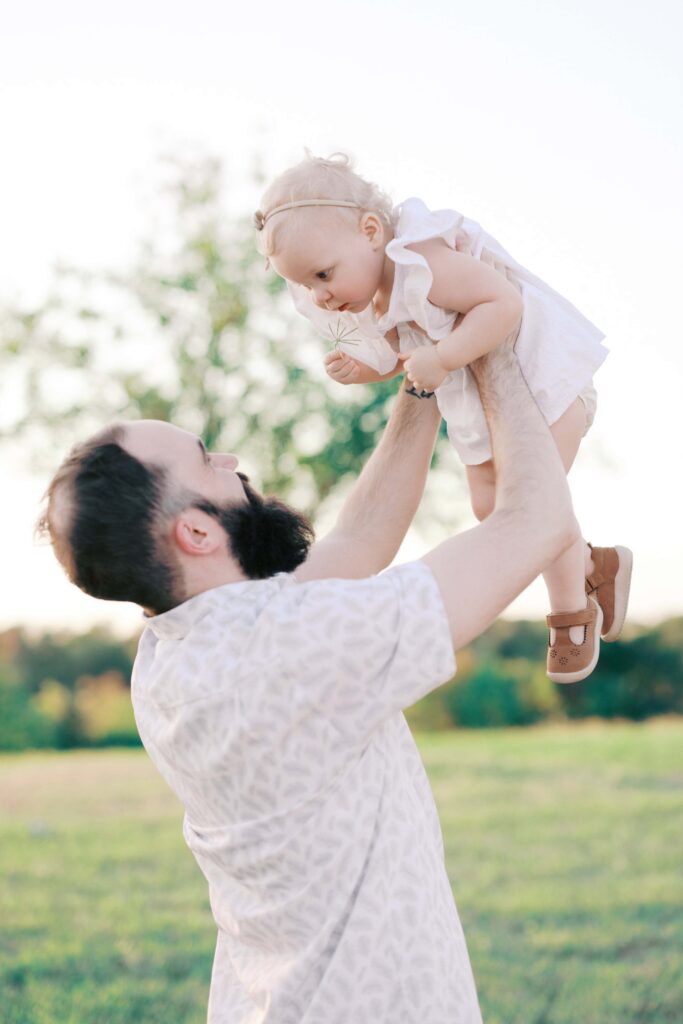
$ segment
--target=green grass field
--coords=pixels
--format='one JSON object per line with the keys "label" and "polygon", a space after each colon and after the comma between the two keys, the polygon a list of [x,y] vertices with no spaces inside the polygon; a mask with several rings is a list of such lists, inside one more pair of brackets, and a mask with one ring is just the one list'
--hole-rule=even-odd
{"label": "green grass field", "polygon": [[[434,788],[444,830],[448,868],[468,940],[486,1024],[682,1024],[683,1013],[683,722],[672,720],[637,726],[588,725],[475,733],[452,732],[418,738]],[[180,837],[181,809],[141,751],[102,751],[0,757],[0,1020],[12,1024],[201,1024],[205,1012],[215,932],[210,915],[205,883]]]}

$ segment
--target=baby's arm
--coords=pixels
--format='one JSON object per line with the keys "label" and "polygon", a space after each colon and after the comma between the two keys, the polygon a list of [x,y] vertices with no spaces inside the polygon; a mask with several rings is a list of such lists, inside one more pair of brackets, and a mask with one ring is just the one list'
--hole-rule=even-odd
{"label": "baby's arm", "polygon": [[520,322],[523,306],[519,292],[504,276],[488,265],[466,254],[453,250],[440,238],[410,246],[427,260],[433,276],[433,282],[428,297],[434,305],[464,314],[458,326],[446,337],[433,346],[424,346],[416,350],[405,363],[407,376],[415,385],[432,390],[442,382],[449,372],[465,366],[494,349],[505,340]]}
{"label": "baby's arm", "polygon": [[440,239],[412,247],[425,255],[433,275],[433,283],[428,297],[433,304],[465,314],[461,322],[450,335],[438,342],[436,349],[442,365],[450,371],[463,367],[501,344],[518,325],[522,315],[523,305],[519,292],[503,275],[485,263],[466,254],[452,250]]}
{"label": "baby's arm", "polygon": [[325,358],[325,368],[328,375],[334,380],[342,384],[363,383],[375,383],[389,380],[403,372],[403,368],[400,362],[388,373],[380,374],[372,368],[348,355],[339,349],[335,349],[327,354]]}

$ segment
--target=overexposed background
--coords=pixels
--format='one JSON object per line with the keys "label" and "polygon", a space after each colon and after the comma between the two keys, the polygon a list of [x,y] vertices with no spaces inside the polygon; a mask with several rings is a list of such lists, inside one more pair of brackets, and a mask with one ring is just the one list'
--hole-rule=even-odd
{"label": "overexposed background", "polygon": [[[206,152],[225,160],[231,210],[248,213],[260,198],[249,178],[256,153],[272,173],[301,157],[304,145],[321,155],[342,147],[355,155],[359,172],[379,182],[397,200],[417,194],[433,207],[451,206],[481,222],[517,259],[562,292],[605,331],[611,354],[597,378],[600,414],[571,475],[577,513],[586,536],[597,544],[627,543],[636,553],[631,616],[646,624],[683,611],[680,459],[683,370],[680,289],[683,225],[683,83],[680,53],[683,24],[681,4],[657,0],[646,5],[605,0],[555,0],[551,3],[445,0],[283,4],[268,0],[256,5],[121,0],[114,8],[68,0],[58,5],[29,1],[5,14],[0,42],[1,118],[3,150],[0,196],[0,302],[41,297],[48,285],[51,265],[59,259],[87,268],[126,267],[148,225],[147,205],[160,153]],[[100,620],[127,631],[140,623],[137,609],[94,602],[68,585],[47,549],[34,547],[31,530],[45,481],[29,473],[20,444],[2,450],[3,585],[0,591],[0,623],[81,627]],[[537,583],[509,609],[512,616],[542,616],[546,611],[543,587]],[[424,539],[410,537],[402,555],[413,558],[424,549]],[[258,484],[258,466],[245,467]]]}

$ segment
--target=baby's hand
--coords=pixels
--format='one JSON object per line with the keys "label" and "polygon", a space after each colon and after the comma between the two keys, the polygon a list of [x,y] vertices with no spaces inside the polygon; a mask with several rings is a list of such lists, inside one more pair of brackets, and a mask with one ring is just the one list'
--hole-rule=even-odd
{"label": "baby's hand", "polygon": [[408,379],[418,391],[422,390],[432,392],[439,386],[448,375],[449,371],[445,369],[439,360],[435,345],[423,345],[407,353],[400,353],[398,357],[403,363],[405,372]]}
{"label": "baby's hand", "polygon": [[327,353],[325,357],[325,368],[328,375],[334,380],[342,384],[351,384],[360,382],[361,376],[361,368],[360,364],[340,350],[336,349]]}

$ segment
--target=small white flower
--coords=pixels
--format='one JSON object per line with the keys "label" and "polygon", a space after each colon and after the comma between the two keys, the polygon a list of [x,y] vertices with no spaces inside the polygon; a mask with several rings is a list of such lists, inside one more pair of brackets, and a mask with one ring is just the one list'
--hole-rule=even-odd
{"label": "small white flower", "polygon": [[357,328],[353,327],[345,327],[340,319],[338,319],[334,327],[330,323],[328,327],[335,348],[339,348],[340,343],[355,345],[361,344],[359,340],[351,340],[351,335],[356,333]]}

